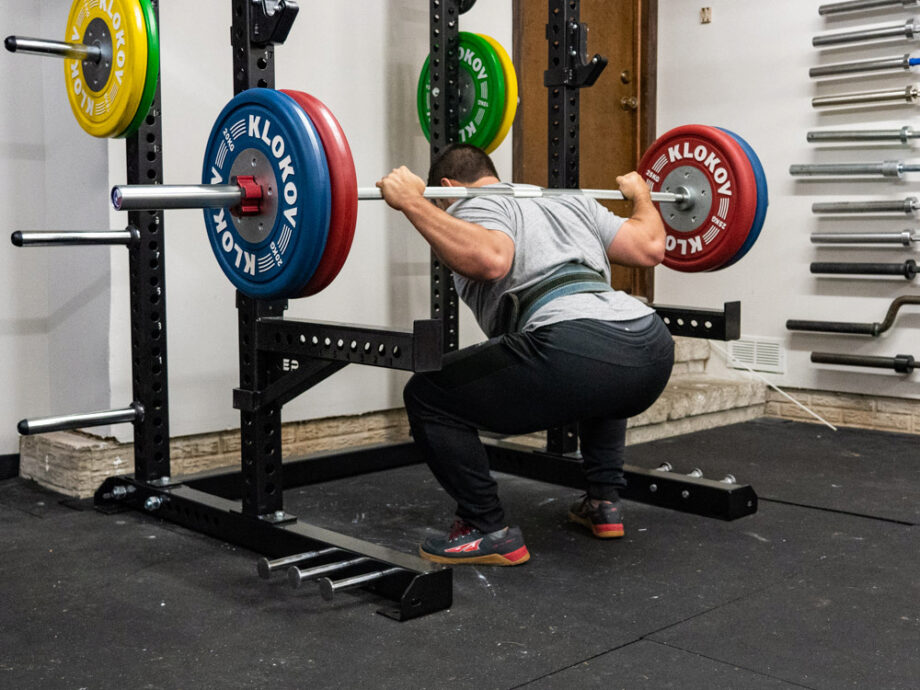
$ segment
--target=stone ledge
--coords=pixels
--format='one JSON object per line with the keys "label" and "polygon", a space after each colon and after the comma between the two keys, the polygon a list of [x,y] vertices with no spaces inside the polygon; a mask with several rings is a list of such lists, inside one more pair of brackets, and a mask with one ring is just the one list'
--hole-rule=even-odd
{"label": "stone ledge", "polygon": [[[920,434],[920,400],[873,396],[827,391],[796,389],[785,389],[790,396],[832,424],[839,426],[916,434]],[[767,395],[766,412],[768,416],[805,422],[822,423],[818,419],[774,391],[770,390]]]}

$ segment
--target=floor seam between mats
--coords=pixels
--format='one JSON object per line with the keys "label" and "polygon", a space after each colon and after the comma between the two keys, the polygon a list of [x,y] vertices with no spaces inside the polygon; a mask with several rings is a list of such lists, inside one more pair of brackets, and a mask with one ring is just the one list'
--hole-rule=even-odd
{"label": "floor seam between mats", "polygon": [[757,501],[815,510],[830,513],[839,514],[877,521],[913,527],[917,526],[916,522],[883,517],[828,507],[811,505],[804,503],[773,498],[759,496]]}
{"label": "floor seam between mats", "polygon": [[677,650],[694,655],[700,658],[710,660],[722,664],[731,666],[761,677],[779,681],[783,683],[808,690],[817,690],[813,686],[809,686],[774,675],[765,673],[736,663],[701,653],[697,651],[664,642],[653,640],[644,640],[651,643]]}
{"label": "floor seam between mats", "polygon": [[[513,686],[508,690],[516,690],[569,669],[574,668],[584,663],[643,641],[670,647],[705,658],[709,658],[699,653],[649,639],[651,636],[685,623],[703,615],[707,615],[724,607],[751,596],[757,595],[779,586],[778,583],[754,590],[679,620],[643,634],[639,637],[564,666],[527,681],[518,685]],[[775,678],[750,669],[743,669],[766,677]],[[721,663],[728,664],[729,662],[717,659],[712,659]],[[790,682],[780,678],[775,679],[785,682]],[[738,668],[742,667],[732,664]],[[809,686],[798,686],[805,688]]]}

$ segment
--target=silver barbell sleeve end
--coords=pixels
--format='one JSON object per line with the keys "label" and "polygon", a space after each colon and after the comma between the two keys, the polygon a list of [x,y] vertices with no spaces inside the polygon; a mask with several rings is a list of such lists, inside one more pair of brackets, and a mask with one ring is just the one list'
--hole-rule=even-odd
{"label": "silver barbell sleeve end", "polygon": [[115,210],[122,210],[122,204],[124,196],[121,187],[116,186],[111,189],[111,198],[113,206]]}

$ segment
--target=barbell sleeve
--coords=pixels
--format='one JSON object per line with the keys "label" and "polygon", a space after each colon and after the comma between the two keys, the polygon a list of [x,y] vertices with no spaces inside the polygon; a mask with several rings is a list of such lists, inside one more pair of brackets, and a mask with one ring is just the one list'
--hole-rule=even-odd
{"label": "barbell sleeve", "polygon": [[821,35],[813,37],[812,41],[813,47],[821,47],[838,45],[891,38],[898,38],[913,39],[920,31],[912,18],[901,24],[887,25],[875,28]]}
{"label": "barbell sleeve", "polygon": [[[239,204],[244,196],[241,187],[235,184],[200,184],[196,185],[120,185],[113,188],[111,194],[112,205],[116,210],[127,211],[143,210],[220,208]],[[486,196],[504,196],[518,198],[529,198],[577,195],[601,199],[624,200],[624,195],[618,190],[590,189],[559,189],[531,187],[426,187],[422,195],[429,199],[459,199]],[[691,193],[651,192],[652,201],[666,203],[683,203],[692,201]],[[381,189],[374,187],[358,188],[358,200],[383,200]]]}
{"label": "barbell sleeve", "polygon": [[812,206],[812,211],[817,214],[826,213],[847,214],[852,213],[901,213],[909,215],[920,208],[920,201],[915,197],[908,197],[902,200],[843,202],[815,202]]}
{"label": "barbell sleeve", "polygon": [[242,198],[242,189],[236,184],[211,185],[126,185],[114,187],[111,195],[113,206],[116,210],[130,211],[135,210],[188,209],[219,208],[239,204]]}
{"label": "barbell sleeve", "polygon": [[849,142],[858,143],[862,142],[895,141],[906,144],[910,143],[913,139],[920,137],[920,132],[915,131],[911,126],[904,126],[899,129],[887,130],[841,130],[811,131],[807,133],[807,141],[811,143],[832,142]]}
{"label": "barbell sleeve", "polygon": [[330,578],[324,577],[319,580],[320,593],[323,599],[328,601],[333,599],[335,592],[359,587],[402,572],[407,572],[403,569],[398,567],[392,567],[384,570],[374,571],[335,581]]}
{"label": "barbell sleeve", "polygon": [[335,553],[342,551],[336,547],[330,547],[328,548],[295,554],[271,560],[265,557],[261,558],[257,561],[257,572],[262,579],[269,579],[272,573],[288,566],[301,564],[319,557]]}
{"label": "barbell sleeve", "polygon": [[790,164],[789,173],[794,176],[872,176],[877,175],[885,177],[894,177],[899,178],[906,173],[920,172],[920,164],[908,163],[901,161],[885,161],[876,163],[839,163],[817,164]]}
{"label": "barbell sleeve", "polygon": [[907,87],[840,94],[836,95],[813,97],[812,102],[813,107],[880,104],[901,102],[914,103],[920,96],[920,88],[916,85],[908,85]]}
{"label": "barbell sleeve", "polygon": [[11,242],[14,246],[21,247],[72,245],[130,245],[140,240],[139,231],[132,226],[124,230],[100,231],[17,231],[11,234]]}
{"label": "barbell sleeve", "polygon": [[20,435],[28,435],[112,424],[141,421],[143,417],[143,410],[139,405],[134,404],[127,408],[33,419],[24,419],[19,422],[17,428]]}
{"label": "barbell sleeve", "polygon": [[57,57],[97,63],[103,58],[103,51],[99,46],[42,39],[13,36],[8,36],[5,40],[5,46],[8,51]]}
{"label": "barbell sleeve", "polygon": [[848,366],[857,366],[890,369],[900,373],[912,373],[915,365],[915,358],[910,355],[899,354],[894,357],[867,356],[820,352],[812,352],[810,358],[812,363],[832,364]]}
{"label": "barbell sleeve", "polygon": [[863,60],[812,67],[809,71],[809,76],[816,77],[834,76],[867,72],[891,70],[908,70],[920,63],[920,58],[911,58],[909,53],[902,56]]}
{"label": "barbell sleeve", "polygon": [[877,329],[880,324],[803,320],[789,319],[786,323],[787,330],[794,331],[822,332],[877,336],[878,334]]}
{"label": "barbell sleeve", "polygon": [[848,0],[841,2],[829,3],[818,7],[819,15],[823,16],[846,13],[856,11],[878,9],[889,7],[893,7],[902,6],[906,8],[917,6],[918,0]]}
{"label": "barbell sleeve", "polygon": [[920,242],[920,233],[912,233],[909,229],[900,232],[878,233],[813,233],[810,240],[814,244],[897,244],[907,247],[913,242]]}
{"label": "barbell sleeve", "polygon": [[856,275],[891,275],[902,276],[908,280],[916,278],[917,268],[916,262],[912,259],[901,263],[857,263],[835,262],[815,262],[810,265],[811,274]]}

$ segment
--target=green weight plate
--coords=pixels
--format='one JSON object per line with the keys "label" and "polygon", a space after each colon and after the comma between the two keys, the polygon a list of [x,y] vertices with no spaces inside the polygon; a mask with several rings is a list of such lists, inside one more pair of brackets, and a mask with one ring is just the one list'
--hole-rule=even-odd
{"label": "green weight plate", "polygon": [[[484,39],[476,34],[465,32],[459,32],[459,82],[460,88],[459,141],[485,149],[495,138],[501,126],[505,110],[506,85],[502,64],[493,47]],[[424,63],[419,79],[417,90],[417,109],[421,128],[426,137],[430,139],[430,104],[429,57]]]}
{"label": "green weight plate", "polygon": [[126,138],[134,134],[139,128],[146,118],[155,96],[158,81],[159,61],[159,52],[158,29],[154,9],[150,0],[137,0],[143,12],[146,27],[147,41],[147,63],[144,89],[137,111],[127,129],[117,136],[121,138]]}

